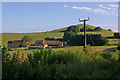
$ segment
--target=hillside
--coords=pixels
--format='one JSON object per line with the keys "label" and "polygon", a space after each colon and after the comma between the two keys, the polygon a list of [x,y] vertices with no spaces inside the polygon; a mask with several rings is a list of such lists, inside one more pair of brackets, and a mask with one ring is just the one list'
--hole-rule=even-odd
{"label": "hillside", "polygon": [[[62,32],[66,31],[68,27],[64,28],[63,28],[50,31],[51,32]],[[95,26],[87,25],[85,26],[88,28],[95,29],[96,27]],[[82,24],[78,24],[80,25],[70,25],[73,26],[77,26],[81,28],[79,29],[83,28],[84,25]]]}
{"label": "hillside", "polygon": [[[64,34],[64,30],[65,32],[67,30],[67,26],[66,28],[57,29],[52,31],[45,32],[35,33],[2,33],[2,45],[7,45],[7,42],[11,40],[21,40],[25,35],[29,35],[29,36],[33,37],[33,42],[35,42],[35,40],[44,39],[47,37],[58,39],[56,38],[62,38]],[[114,32],[102,29],[104,30],[97,32],[91,31],[93,32],[85,32],[88,34],[92,33],[93,34],[100,34],[104,37],[106,37],[113,36]],[[97,28],[95,26],[87,25],[86,26],[87,28],[91,28],[92,29]],[[79,24],[81,25],[76,25],[74,26],[79,26],[81,29],[83,26],[83,24]],[[83,32],[79,32],[78,34],[83,34]],[[112,39],[109,40],[112,42],[114,41],[111,41]]]}

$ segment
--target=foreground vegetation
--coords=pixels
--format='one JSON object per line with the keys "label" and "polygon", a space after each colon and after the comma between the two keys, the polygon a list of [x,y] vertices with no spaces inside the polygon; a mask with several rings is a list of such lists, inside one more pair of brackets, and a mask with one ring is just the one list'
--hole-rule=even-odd
{"label": "foreground vegetation", "polygon": [[2,51],[2,61],[3,68],[2,72],[3,76],[3,79],[8,78],[12,78],[12,80],[15,78],[19,78],[23,79],[28,78],[40,79],[47,78],[84,78],[95,78],[93,79],[101,78],[106,80],[112,78],[119,70],[120,72],[120,62],[119,57],[120,53],[116,50],[116,52],[110,52],[108,51],[99,53],[99,52],[85,54],[84,52],[78,51],[72,51],[74,52],[66,51],[52,51],[52,49],[39,49],[27,54],[27,58],[23,58],[25,57],[23,56],[20,58],[19,59],[20,53],[13,53],[12,57],[7,50],[7,48],[3,48]]}

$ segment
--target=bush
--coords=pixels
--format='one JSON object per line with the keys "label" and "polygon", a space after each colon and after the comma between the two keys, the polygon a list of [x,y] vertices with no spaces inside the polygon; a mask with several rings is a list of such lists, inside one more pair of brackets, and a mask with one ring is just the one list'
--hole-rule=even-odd
{"label": "bush", "polygon": [[52,38],[46,37],[45,40],[54,40],[56,39]]}
{"label": "bush", "polygon": [[23,43],[29,42],[29,43],[33,41],[33,38],[31,36],[27,36],[27,35],[23,37],[22,40]]}
{"label": "bush", "polygon": [[118,50],[120,50],[120,44],[118,44]]}
{"label": "bush", "polygon": [[[54,79],[59,78],[57,79],[64,78],[77,78],[81,79],[86,78],[84,79],[89,78],[93,79],[98,78],[104,78],[108,79],[110,78],[120,70],[120,64],[117,60],[117,56],[115,56],[119,54],[112,52],[114,53],[107,52],[109,51],[99,54],[101,53],[93,53],[94,55],[90,55],[86,54],[83,52],[75,51],[77,52],[65,52],[61,51],[57,52],[53,52],[52,49],[40,49],[28,54],[27,58],[29,59],[27,61],[27,59],[21,62],[19,62],[25,58],[21,57],[23,58],[18,58],[18,53],[14,53],[13,56],[10,56],[9,52],[8,54],[6,47],[2,48],[2,49],[4,53],[2,53],[2,79],[9,78],[10,78],[13,80],[17,78],[22,80],[30,78],[34,78],[35,80],[39,79],[48,78]],[[93,56],[94,56],[95,59],[93,59]]]}
{"label": "bush", "polygon": [[120,33],[114,33],[114,37],[116,38],[120,38]]}
{"label": "bush", "polygon": [[119,53],[117,52],[111,52],[107,51],[105,52],[104,52],[100,55],[105,59],[112,60],[113,61],[117,61],[119,58]]}
{"label": "bush", "polygon": [[20,44],[19,47],[27,47],[27,44],[23,43],[24,44]]}
{"label": "bush", "polygon": [[96,31],[101,31],[103,29],[101,27],[97,27],[93,30]]}
{"label": "bush", "polygon": [[76,35],[77,35],[77,33],[70,31],[66,31],[68,32],[64,32],[63,40],[65,41],[69,41],[71,39]]}
{"label": "bush", "polygon": [[[86,31],[93,31],[95,30],[87,27],[86,26]],[[80,32],[83,32],[84,31],[84,27],[80,29]]]}
{"label": "bush", "polygon": [[75,32],[75,33],[80,32],[80,27],[78,26],[69,26],[66,31],[70,31]]}
{"label": "bush", "polygon": [[108,29],[108,31],[113,31],[110,29]]}

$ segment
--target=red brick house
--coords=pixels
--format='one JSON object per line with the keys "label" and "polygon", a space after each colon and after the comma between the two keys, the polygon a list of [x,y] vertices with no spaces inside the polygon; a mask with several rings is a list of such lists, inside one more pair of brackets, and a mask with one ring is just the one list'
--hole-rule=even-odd
{"label": "red brick house", "polygon": [[20,40],[11,40],[13,41],[8,41],[8,47],[17,48],[21,45],[19,44],[22,44],[22,41]]}

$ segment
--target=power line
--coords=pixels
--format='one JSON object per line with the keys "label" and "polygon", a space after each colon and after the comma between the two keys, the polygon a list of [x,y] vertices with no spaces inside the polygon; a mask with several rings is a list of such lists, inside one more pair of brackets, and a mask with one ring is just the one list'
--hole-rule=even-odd
{"label": "power line", "polygon": [[95,50],[96,51],[95,45],[93,40],[92,39],[90,34],[90,38]]}

